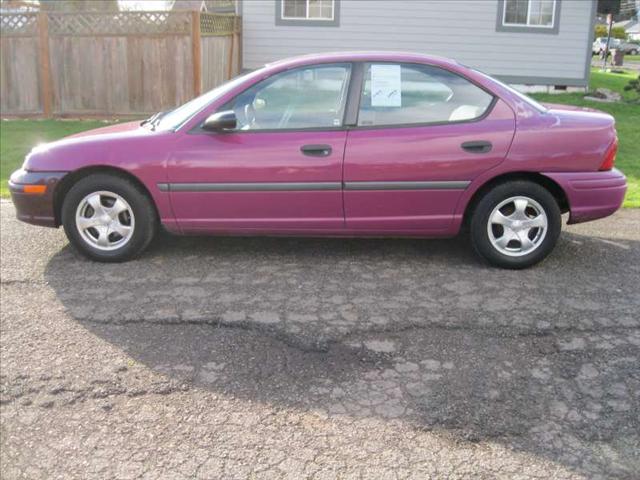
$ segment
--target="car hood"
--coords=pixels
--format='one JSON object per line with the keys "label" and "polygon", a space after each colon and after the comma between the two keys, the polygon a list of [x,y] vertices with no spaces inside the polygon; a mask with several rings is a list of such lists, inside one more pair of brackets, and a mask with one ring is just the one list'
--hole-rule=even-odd
{"label": "car hood", "polygon": [[133,121],[104,127],[75,134],[53,142],[36,146],[27,156],[23,168],[34,171],[69,171],[86,166],[95,165],[106,165],[117,166],[123,163],[133,164],[142,152],[164,148],[165,153],[156,155],[159,159],[166,154],[166,143],[174,132],[160,131],[153,131],[147,128],[141,127],[139,121]]}
{"label": "car hood", "polygon": [[81,132],[66,137],[62,140],[75,139],[83,137],[88,137],[109,134],[121,134],[136,131],[141,128],[140,125],[140,121],[133,121],[111,125]]}

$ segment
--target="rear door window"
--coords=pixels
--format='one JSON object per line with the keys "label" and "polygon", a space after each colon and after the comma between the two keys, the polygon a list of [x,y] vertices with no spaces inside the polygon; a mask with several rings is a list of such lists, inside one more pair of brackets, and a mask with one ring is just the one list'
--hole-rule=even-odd
{"label": "rear door window", "polygon": [[481,117],[486,113],[493,101],[493,96],[464,78],[451,72],[434,66],[412,64],[370,63],[365,66],[364,85],[362,90],[358,120],[358,126],[381,126],[388,125],[446,123],[451,122],[470,121]]}

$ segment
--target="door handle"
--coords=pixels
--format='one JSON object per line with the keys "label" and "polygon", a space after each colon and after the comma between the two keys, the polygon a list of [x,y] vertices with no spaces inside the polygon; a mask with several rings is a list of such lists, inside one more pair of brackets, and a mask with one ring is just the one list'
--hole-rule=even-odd
{"label": "door handle", "polygon": [[462,149],[468,152],[473,153],[486,153],[492,150],[492,143],[487,141],[469,141],[461,144]]}
{"label": "door handle", "polygon": [[301,151],[304,155],[318,157],[326,157],[330,155],[332,151],[331,145],[321,144],[305,145],[300,148]]}

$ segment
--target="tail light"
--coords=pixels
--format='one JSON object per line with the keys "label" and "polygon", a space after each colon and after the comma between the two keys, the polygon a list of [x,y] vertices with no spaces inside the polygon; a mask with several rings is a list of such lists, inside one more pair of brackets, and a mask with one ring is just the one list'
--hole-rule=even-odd
{"label": "tail light", "polygon": [[618,148],[618,140],[617,137],[607,150],[605,154],[604,160],[600,166],[599,171],[606,171],[610,170],[614,167],[615,161],[616,156]]}

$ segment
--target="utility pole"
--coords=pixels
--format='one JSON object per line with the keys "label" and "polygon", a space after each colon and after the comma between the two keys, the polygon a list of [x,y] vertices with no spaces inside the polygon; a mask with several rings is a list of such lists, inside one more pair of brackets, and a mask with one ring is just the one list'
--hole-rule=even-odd
{"label": "utility pole", "polygon": [[610,42],[613,23],[613,15],[610,13],[608,13],[607,16],[608,31],[603,60],[602,69],[603,71],[606,70],[606,65],[609,52],[609,48]]}

